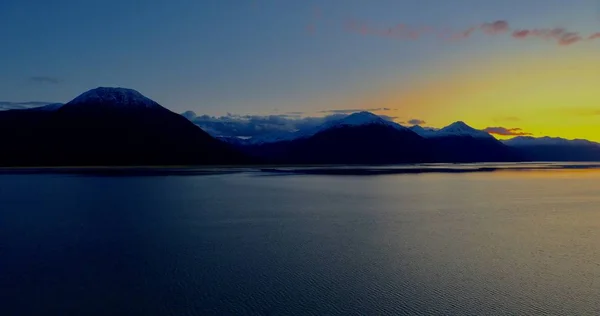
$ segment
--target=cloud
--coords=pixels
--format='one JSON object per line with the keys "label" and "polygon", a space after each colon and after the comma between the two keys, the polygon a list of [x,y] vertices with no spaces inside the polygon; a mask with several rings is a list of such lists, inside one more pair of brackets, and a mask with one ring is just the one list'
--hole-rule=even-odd
{"label": "cloud", "polygon": [[61,80],[55,77],[45,76],[33,76],[29,78],[29,81],[42,84],[57,84],[61,83]]}
{"label": "cloud", "polygon": [[554,41],[563,46],[567,46],[582,41],[583,37],[577,32],[572,32],[567,30],[563,28],[556,28],[552,29],[526,29],[516,30],[512,33],[512,37],[517,39],[538,38]]}
{"label": "cloud", "polygon": [[187,111],[181,114],[181,115],[189,120],[192,120],[196,118],[197,116],[197,114],[193,111]]}
{"label": "cloud", "polygon": [[357,112],[365,111],[372,112],[378,112],[393,111],[396,109],[388,108],[372,108],[368,109],[333,109],[320,111],[319,113],[324,113],[345,114],[349,114]]}
{"label": "cloud", "polygon": [[[195,115],[194,111],[188,111],[181,114],[210,134],[214,136],[224,136],[255,137],[284,132],[294,132],[300,130],[307,130],[315,128],[327,122],[340,119],[346,117],[349,113],[335,113],[321,117],[302,117],[292,114],[262,115],[240,115],[229,113],[224,116]],[[395,117],[380,115],[383,119],[394,121]],[[299,112],[290,112],[293,113],[301,113]]]}
{"label": "cloud", "polygon": [[525,132],[520,128],[516,128],[494,127],[487,127],[484,131],[490,134],[492,134],[504,136],[530,136],[534,134],[526,132]]}
{"label": "cloud", "polygon": [[382,37],[394,39],[403,39],[416,40],[425,34],[433,32],[433,28],[427,26],[419,27],[413,27],[403,24],[399,24],[393,27],[382,28],[382,29],[370,26],[367,22],[354,19],[346,21],[346,29],[352,33],[357,33],[361,35],[366,35]]}
{"label": "cloud", "polygon": [[491,23],[483,23],[479,28],[485,33],[489,35],[494,35],[503,33],[508,32],[510,28],[508,22],[503,20],[499,20]]}
{"label": "cloud", "polygon": [[457,32],[446,28],[438,29],[431,26],[421,26],[417,27],[411,26],[401,23],[393,27],[379,28],[373,27],[367,22],[354,19],[346,21],[346,28],[349,32],[364,35],[368,35],[394,39],[405,39],[416,40],[428,34],[437,34],[437,37],[441,39],[454,40],[467,39],[477,31],[480,31],[485,34],[492,35],[507,33],[510,29],[509,25],[507,21],[500,20],[489,23],[482,23],[477,26],[473,26]]}
{"label": "cloud", "polygon": [[595,33],[589,36],[588,39],[589,40],[591,40],[600,39],[600,32],[596,32],[598,33]]}
{"label": "cloud", "polygon": [[346,21],[346,28],[349,32],[366,36],[373,36],[394,39],[405,39],[416,40],[427,34],[437,34],[437,38],[451,41],[462,40],[469,38],[478,31],[483,34],[489,36],[494,36],[510,33],[512,38],[521,40],[526,39],[540,38],[552,41],[561,46],[568,46],[586,40],[591,40],[600,39],[600,32],[586,36],[579,33],[562,28],[522,29],[516,29],[512,30],[508,22],[504,20],[499,20],[492,22],[487,22],[458,31],[453,31],[448,28],[436,28],[429,26],[412,27],[402,23],[392,27],[377,28],[372,26],[367,22],[354,19]]}
{"label": "cloud", "polygon": [[380,117],[386,120],[390,121],[394,121],[400,117],[395,116],[381,115],[382,114],[378,115]]}
{"label": "cloud", "polygon": [[4,110],[23,109],[32,108],[44,106],[46,105],[56,103],[54,102],[30,101],[28,102],[16,102],[0,101],[0,110]]}
{"label": "cloud", "polygon": [[421,125],[426,124],[426,121],[419,119],[412,119],[407,122],[407,123],[411,125]]}

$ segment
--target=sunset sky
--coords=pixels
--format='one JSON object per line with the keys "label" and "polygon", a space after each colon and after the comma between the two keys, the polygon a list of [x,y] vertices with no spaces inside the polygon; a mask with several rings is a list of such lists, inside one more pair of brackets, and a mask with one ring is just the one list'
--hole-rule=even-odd
{"label": "sunset sky", "polygon": [[82,0],[42,1],[5,0],[0,2],[0,37],[4,45],[0,52],[0,101],[11,102],[33,101],[66,102],[84,91],[100,86],[117,86],[133,88],[176,112],[191,110],[199,114],[218,115],[233,114],[322,116],[332,110],[379,109],[376,113],[394,117],[397,122],[420,120],[428,126],[440,127],[460,119],[477,128],[499,127],[516,133],[600,140],[600,0],[455,0],[451,1],[429,0],[157,0],[139,1],[117,0],[93,1]]}

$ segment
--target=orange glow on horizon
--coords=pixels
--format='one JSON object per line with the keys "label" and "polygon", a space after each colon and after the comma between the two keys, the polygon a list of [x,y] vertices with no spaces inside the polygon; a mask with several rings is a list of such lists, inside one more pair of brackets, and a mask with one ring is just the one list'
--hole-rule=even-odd
{"label": "orange glow on horizon", "polygon": [[[458,120],[463,120],[475,128],[483,129],[489,127],[520,128],[536,137],[547,136],[570,138],[583,138],[600,142],[600,63],[596,52],[589,50],[558,50],[550,52],[541,52],[537,54],[521,55],[499,59],[492,56],[478,60],[468,60],[449,66],[432,66],[413,81],[412,86],[403,86],[354,99],[357,106],[366,104],[397,109],[393,112],[378,113],[398,117],[397,122],[415,118],[425,120],[427,126],[442,127]],[[494,135],[498,138],[509,138],[511,137]]]}

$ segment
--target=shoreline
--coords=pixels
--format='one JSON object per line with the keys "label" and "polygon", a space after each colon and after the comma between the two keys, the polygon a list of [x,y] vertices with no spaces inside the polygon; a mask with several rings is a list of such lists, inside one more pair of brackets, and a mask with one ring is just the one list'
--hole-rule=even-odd
{"label": "shoreline", "polygon": [[17,174],[57,174],[111,176],[185,176],[242,173],[252,172],[262,174],[334,175],[382,175],[436,173],[476,173],[510,171],[545,171],[568,170],[600,170],[600,162],[526,162],[522,163],[464,163],[430,164],[378,165],[250,165],[246,166],[228,165],[198,166],[93,166],[83,167],[79,166],[69,167],[0,167],[0,175]]}

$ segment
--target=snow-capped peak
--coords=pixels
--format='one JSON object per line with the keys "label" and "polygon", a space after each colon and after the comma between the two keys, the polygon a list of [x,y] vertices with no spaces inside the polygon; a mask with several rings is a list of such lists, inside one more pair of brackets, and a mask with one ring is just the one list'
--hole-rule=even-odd
{"label": "snow-capped peak", "polygon": [[389,126],[402,131],[409,131],[409,129],[394,122],[390,121],[370,112],[363,111],[361,112],[356,112],[340,119],[328,121],[316,127],[295,131],[283,131],[279,133],[269,134],[251,138],[247,142],[254,144],[259,144],[272,143],[282,141],[288,141],[307,138],[312,136],[320,132],[331,129],[351,126],[352,127],[372,125],[378,125]]}
{"label": "snow-capped peak", "polygon": [[131,109],[151,109],[162,108],[159,104],[143,95],[136,90],[123,88],[99,87],[98,88],[87,91],[77,97],[68,103],[70,105],[97,104],[102,104]]}
{"label": "snow-capped peak", "polygon": [[438,131],[439,131],[439,129],[430,127],[423,127],[419,125],[415,125],[413,126],[408,128],[417,134],[421,136],[426,138],[431,137]]}
{"label": "snow-capped peak", "polygon": [[484,138],[495,138],[484,131],[475,129],[471,127],[462,121],[457,121],[441,129],[431,136],[436,137],[446,137],[457,136],[461,137]]}
{"label": "snow-capped peak", "polygon": [[371,112],[363,111],[359,112],[353,113],[337,121],[337,125],[366,125],[374,123],[381,123],[385,120]]}
{"label": "snow-capped peak", "polygon": [[379,125],[383,125],[393,127],[399,130],[409,130],[401,125],[396,123],[385,119],[375,114],[366,111],[362,111],[351,114],[341,119],[333,121],[328,122],[322,125],[319,129],[320,131],[332,128],[347,126],[357,126],[372,125],[374,124]]}

